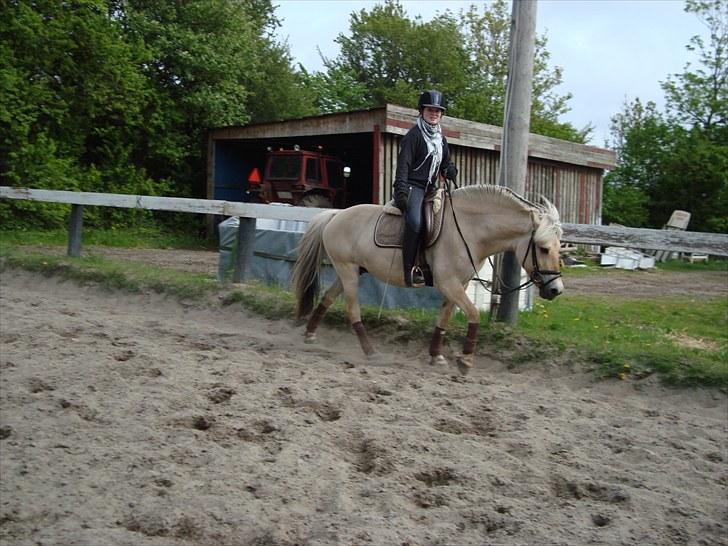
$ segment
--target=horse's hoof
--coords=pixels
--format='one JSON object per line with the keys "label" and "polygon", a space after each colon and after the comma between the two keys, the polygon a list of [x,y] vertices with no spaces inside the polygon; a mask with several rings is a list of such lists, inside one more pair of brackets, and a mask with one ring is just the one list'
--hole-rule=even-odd
{"label": "horse's hoof", "polygon": [[456,361],[459,372],[463,375],[467,375],[473,367],[474,362],[474,358],[472,354],[462,355],[457,357]]}
{"label": "horse's hoof", "polygon": [[304,335],[304,343],[311,344],[315,342],[316,340],[316,334],[313,332],[306,332]]}
{"label": "horse's hoof", "polygon": [[383,357],[382,353],[378,351],[375,350],[365,354],[368,361],[381,361]]}
{"label": "horse's hoof", "polygon": [[431,356],[430,363],[431,366],[444,367],[446,367],[448,363],[447,362],[446,358],[442,355],[433,355],[435,356]]}

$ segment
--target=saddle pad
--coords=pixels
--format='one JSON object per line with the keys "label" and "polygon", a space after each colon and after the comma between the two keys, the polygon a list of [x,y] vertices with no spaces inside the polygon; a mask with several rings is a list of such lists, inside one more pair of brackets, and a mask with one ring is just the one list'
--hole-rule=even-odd
{"label": "saddle pad", "polygon": [[[392,205],[391,202],[385,205],[376,222],[374,233],[374,241],[376,246],[384,248],[401,248],[404,228],[404,218],[400,210]],[[446,195],[440,189],[433,205],[433,226],[432,231],[428,235],[425,246],[428,248],[434,244],[439,237],[442,227],[444,215]]]}

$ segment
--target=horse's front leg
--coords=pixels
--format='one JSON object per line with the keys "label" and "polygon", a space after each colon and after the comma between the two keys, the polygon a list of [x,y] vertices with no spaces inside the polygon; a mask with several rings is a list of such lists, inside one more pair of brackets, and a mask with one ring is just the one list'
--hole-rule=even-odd
{"label": "horse's front leg", "polygon": [[455,305],[450,301],[446,299],[443,302],[437,324],[433,332],[429,349],[430,358],[430,364],[438,366],[447,365],[447,361],[442,354],[443,343],[447,327]]}
{"label": "horse's front leg", "polygon": [[466,293],[464,287],[454,282],[440,287],[440,291],[446,299],[453,304],[457,305],[466,315],[468,319],[468,328],[466,337],[464,341],[462,354],[457,356],[457,363],[459,371],[463,374],[467,374],[474,365],[474,354],[477,341],[477,334],[480,323],[480,313],[477,307],[471,302]]}
{"label": "horse's front leg", "polygon": [[332,305],[343,289],[340,279],[338,277],[325,293],[321,300],[309,319],[306,326],[306,331],[304,335],[304,343],[313,343],[316,338],[316,330],[320,322],[330,306]]}

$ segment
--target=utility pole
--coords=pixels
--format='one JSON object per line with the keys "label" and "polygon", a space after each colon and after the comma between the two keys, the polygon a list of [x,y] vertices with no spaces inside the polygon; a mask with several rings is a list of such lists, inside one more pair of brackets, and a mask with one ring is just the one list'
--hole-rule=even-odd
{"label": "utility pole", "polygon": [[[506,98],[498,184],[509,188],[521,195],[525,194],[528,154],[528,143],[530,127],[531,98],[535,47],[535,37],[537,4],[537,0],[512,0],[512,12]],[[500,265],[501,290],[506,290],[520,285],[521,266],[513,251],[507,251],[503,255]],[[518,317],[519,291],[504,293],[501,297],[496,316],[497,320],[516,325]]]}

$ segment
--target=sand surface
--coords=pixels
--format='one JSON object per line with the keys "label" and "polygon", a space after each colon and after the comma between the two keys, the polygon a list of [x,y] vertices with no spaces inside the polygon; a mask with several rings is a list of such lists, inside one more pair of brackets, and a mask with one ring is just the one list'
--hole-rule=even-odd
{"label": "sand surface", "polygon": [[0,279],[0,545],[358,545],[728,544],[728,401],[725,392],[715,389],[671,390],[653,381],[597,381],[574,363],[573,370],[547,364],[511,370],[496,358],[480,357],[472,374],[462,378],[453,368],[435,369],[426,364],[426,347],[386,342],[380,362],[365,361],[353,334],[321,327],[318,345],[303,344],[301,327],[286,318],[269,322],[234,306],[220,309],[183,305],[156,295],[113,293],[16,271],[5,271]]}

